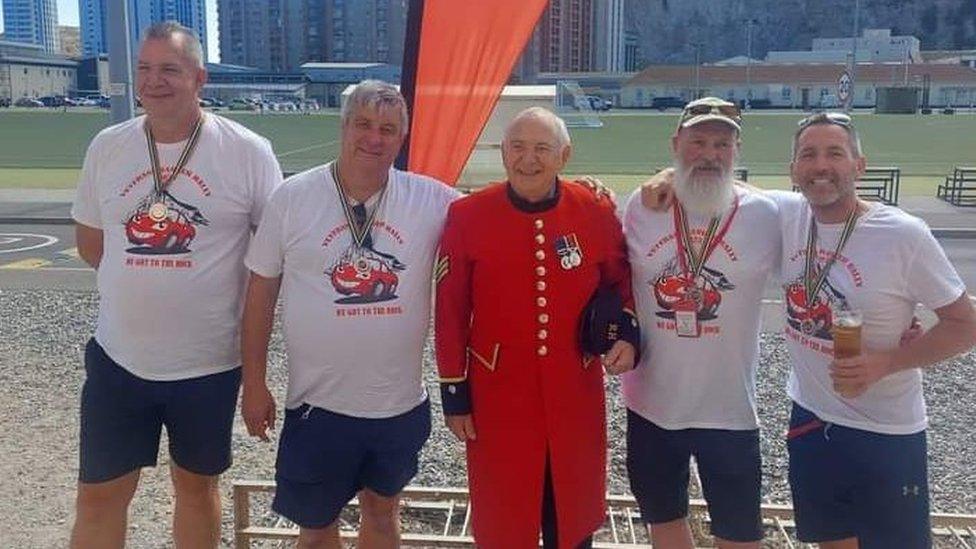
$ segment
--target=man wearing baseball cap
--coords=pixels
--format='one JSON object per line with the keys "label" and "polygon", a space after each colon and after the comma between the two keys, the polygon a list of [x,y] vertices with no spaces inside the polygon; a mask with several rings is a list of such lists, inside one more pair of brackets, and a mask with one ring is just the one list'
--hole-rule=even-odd
{"label": "man wearing baseball cap", "polygon": [[631,488],[650,527],[653,544],[665,548],[694,546],[687,520],[690,459],[694,455],[711,519],[711,529],[719,547],[758,547],[762,536],[760,509],[761,472],[758,423],[755,404],[755,374],[758,358],[762,292],[781,255],[779,238],[756,238],[758,234],[778,235],[779,225],[776,206],[770,199],[733,183],[733,170],[740,144],[741,116],[735,104],[710,96],[689,103],[683,111],[671,142],[674,161],[675,207],[668,211],[652,211],[641,206],[640,189],[629,198],[624,218],[637,312],[642,332],[641,365],[623,376],[623,393],[628,412],[628,466]]}

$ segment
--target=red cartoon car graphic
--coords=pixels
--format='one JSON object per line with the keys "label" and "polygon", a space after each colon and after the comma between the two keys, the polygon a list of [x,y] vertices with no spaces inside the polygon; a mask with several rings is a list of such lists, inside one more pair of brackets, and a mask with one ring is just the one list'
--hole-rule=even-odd
{"label": "red cartoon car graphic", "polygon": [[701,320],[714,318],[722,299],[721,294],[715,286],[706,280],[696,285],[694,281],[680,275],[666,275],[659,278],[654,285],[654,294],[659,306],[668,311],[695,311]]}
{"label": "red cartoon car graphic", "polygon": [[802,282],[794,282],[786,287],[786,300],[788,317],[790,325],[808,335],[816,335],[829,338],[829,331],[832,320],[830,305],[826,300],[818,300],[813,307],[809,307],[805,289]]}
{"label": "red cartoon car graphic", "polygon": [[196,230],[191,222],[180,211],[170,207],[167,216],[155,220],[148,211],[136,211],[125,224],[126,236],[132,244],[163,250],[186,249],[196,235]]}
{"label": "red cartoon car graphic", "polygon": [[394,297],[399,280],[396,274],[385,261],[378,257],[366,254],[361,254],[342,258],[331,270],[330,277],[332,284],[336,291],[344,295],[368,298],[379,300]]}

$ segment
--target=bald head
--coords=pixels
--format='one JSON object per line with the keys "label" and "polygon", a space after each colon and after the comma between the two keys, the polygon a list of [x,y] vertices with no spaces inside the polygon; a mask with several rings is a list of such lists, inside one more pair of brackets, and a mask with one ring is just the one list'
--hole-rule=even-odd
{"label": "bald head", "polygon": [[554,142],[558,147],[563,148],[571,144],[570,137],[566,126],[563,120],[551,111],[542,107],[531,107],[519,112],[509,123],[505,129],[503,140],[503,145],[511,140],[513,134],[518,127],[528,125],[540,125],[546,129],[552,136]]}

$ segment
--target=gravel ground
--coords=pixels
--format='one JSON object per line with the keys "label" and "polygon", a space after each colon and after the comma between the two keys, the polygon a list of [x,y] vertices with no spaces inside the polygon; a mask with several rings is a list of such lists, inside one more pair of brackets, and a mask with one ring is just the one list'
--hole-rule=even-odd
{"label": "gravel ground", "polygon": [[[93,330],[96,302],[93,292],[0,290],[0,414],[5,423],[0,444],[0,547],[64,547],[72,520],[77,464],[78,399],[83,375],[81,360],[83,345]],[[972,407],[971,384],[976,377],[976,362],[972,353],[928,372],[926,386],[931,422],[929,437],[931,495],[933,511],[976,513],[976,454],[972,434],[976,419],[976,407]],[[764,336],[758,400],[763,420],[764,496],[768,502],[789,503],[783,435],[789,410],[783,389],[788,354],[780,336]],[[162,452],[157,469],[146,469],[130,513],[129,540],[130,547],[168,547],[171,513],[166,452]],[[431,486],[464,486],[464,454],[435,412],[434,429],[422,457],[416,484]],[[250,440],[239,417],[234,429],[234,465],[224,478],[224,546],[231,543],[230,479],[267,479],[273,477],[274,445]],[[624,416],[614,381],[608,382],[611,459],[610,492],[628,492],[624,461]],[[271,384],[281,403],[285,384],[280,334],[276,330],[271,356]],[[427,369],[427,382],[437,411],[439,407],[433,370]]]}

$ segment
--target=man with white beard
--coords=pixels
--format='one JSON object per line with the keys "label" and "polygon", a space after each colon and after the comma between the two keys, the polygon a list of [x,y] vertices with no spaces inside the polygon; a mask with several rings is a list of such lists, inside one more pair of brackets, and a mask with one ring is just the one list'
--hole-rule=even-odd
{"label": "man with white beard", "polygon": [[638,316],[643,334],[640,366],[623,375],[623,393],[628,410],[628,469],[631,487],[656,546],[674,548],[694,546],[687,521],[690,456],[695,456],[711,520],[711,529],[719,547],[758,547],[762,536],[760,509],[761,470],[758,423],[755,405],[755,373],[758,359],[762,291],[781,257],[777,208],[770,199],[733,183],[733,167],[739,151],[740,113],[734,104],[709,96],[686,105],[672,140],[676,205],[669,211],[651,211],[641,205],[640,189],[629,198],[624,218]]}

